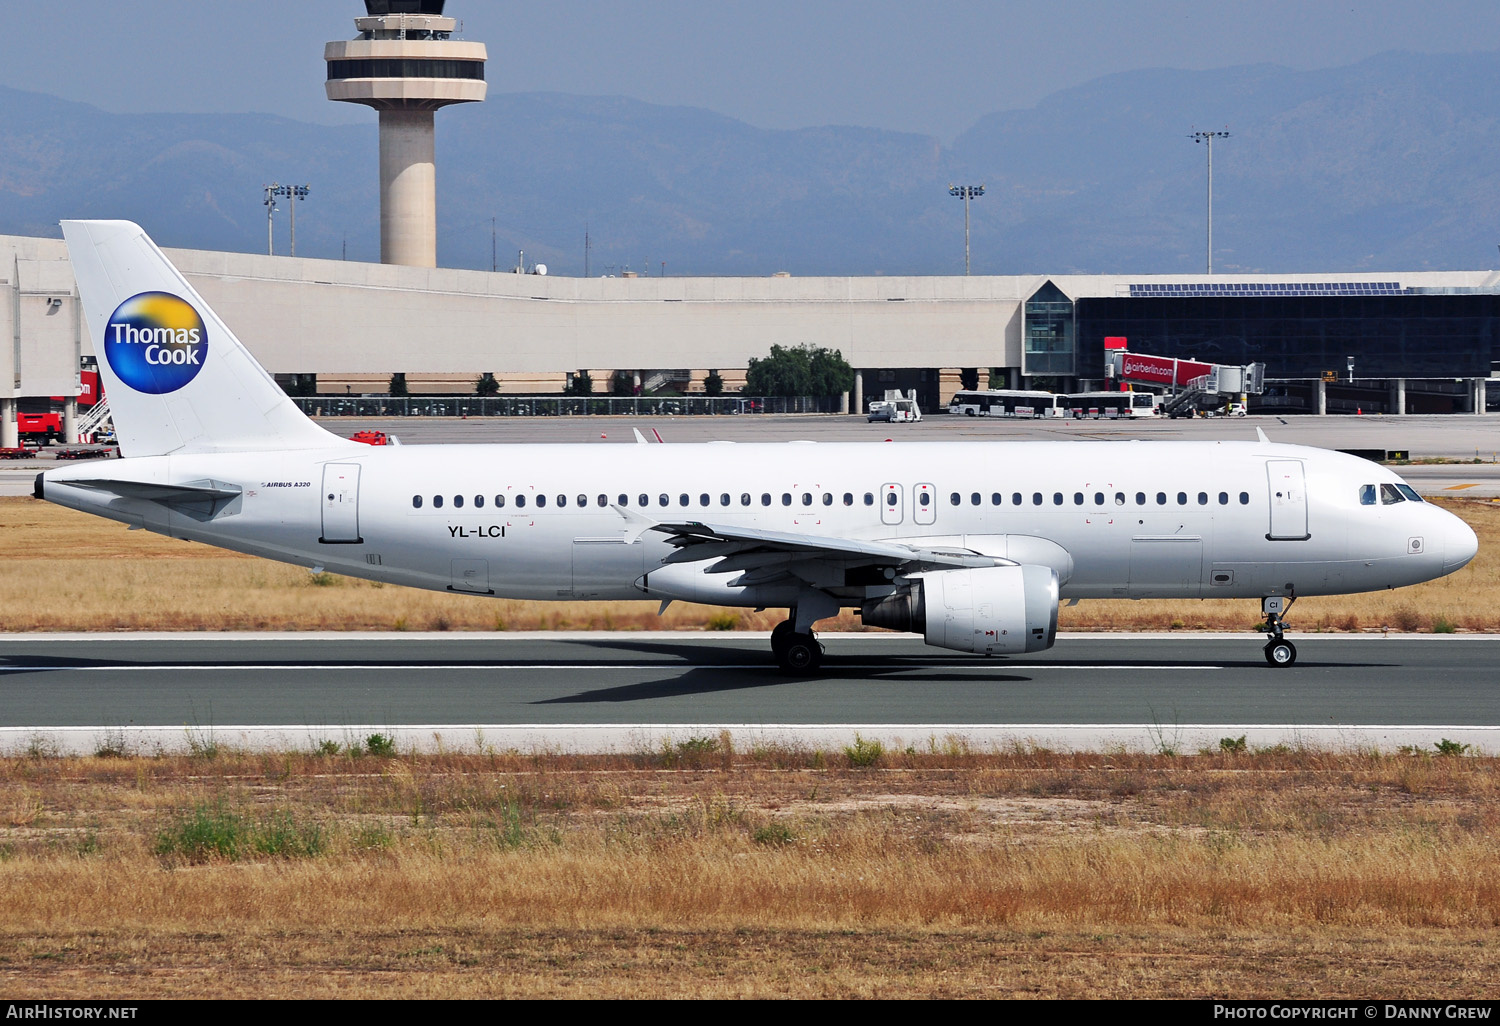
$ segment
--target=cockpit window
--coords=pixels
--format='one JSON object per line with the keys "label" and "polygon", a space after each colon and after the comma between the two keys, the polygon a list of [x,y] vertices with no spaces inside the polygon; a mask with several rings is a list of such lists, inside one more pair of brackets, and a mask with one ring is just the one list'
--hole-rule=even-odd
{"label": "cockpit window", "polygon": [[1376,504],[1377,500],[1377,486],[1373,484],[1365,484],[1360,486],[1359,491],[1359,500],[1361,505],[1371,506]]}
{"label": "cockpit window", "polygon": [[1393,504],[1405,501],[1405,496],[1399,491],[1395,485],[1388,483],[1384,483],[1380,485],[1381,499],[1381,504]]}
{"label": "cockpit window", "polygon": [[1395,487],[1410,501],[1421,502],[1425,501],[1415,490],[1405,483],[1397,483]]}

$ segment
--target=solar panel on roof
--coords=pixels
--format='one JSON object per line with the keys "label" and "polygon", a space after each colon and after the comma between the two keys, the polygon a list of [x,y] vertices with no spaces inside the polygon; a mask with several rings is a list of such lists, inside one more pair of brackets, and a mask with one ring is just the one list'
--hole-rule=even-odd
{"label": "solar panel on roof", "polygon": [[1302,282],[1280,283],[1144,283],[1127,285],[1130,297],[1145,297],[1154,295],[1189,296],[1220,296],[1225,295],[1259,297],[1294,296],[1340,296],[1400,295],[1405,292],[1399,282]]}

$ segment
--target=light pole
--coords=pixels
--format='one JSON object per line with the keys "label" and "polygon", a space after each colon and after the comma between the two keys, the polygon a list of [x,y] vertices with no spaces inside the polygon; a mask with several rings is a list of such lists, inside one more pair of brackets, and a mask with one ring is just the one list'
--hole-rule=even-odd
{"label": "light pole", "polygon": [[948,191],[950,195],[963,198],[965,213],[965,276],[970,275],[970,213],[969,208],[970,200],[984,196],[985,186],[955,186],[950,184]]}
{"label": "light pole", "polygon": [[[290,255],[295,257],[295,211],[297,207],[297,201],[305,199],[310,191],[310,186],[281,186],[274,184],[268,188],[268,192],[272,197],[277,196],[285,197],[290,201]],[[274,210],[274,198],[267,198],[269,202]]]}
{"label": "light pole", "polygon": [[1212,275],[1212,256],[1213,250],[1212,231],[1213,189],[1212,164],[1213,142],[1215,138],[1230,138],[1229,131],[1198,131],[1194,130],[1189,137],[1197,143],[1205,143],[1207,147],[1207,274]]}
{"label": "light pole", "polygon": [[263,202],[267,209],[268,225],[268,255],[274,255],[273,238],[273,215],[277,208],[276,199],[282,192],[282,188],[277,183],[267,186],[263,186],[265,197]]}

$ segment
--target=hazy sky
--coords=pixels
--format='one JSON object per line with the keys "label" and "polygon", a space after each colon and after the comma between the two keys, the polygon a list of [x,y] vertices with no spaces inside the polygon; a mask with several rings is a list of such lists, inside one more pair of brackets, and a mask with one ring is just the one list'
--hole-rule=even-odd
{"label": "hazy sky", "polygon": [[[1269,61],[1303,69],[1339,66],[1391,49],[1443,52],[1500,51],[1500,5],[1491,0],[1328,2],[1324,0],[1071,0],[951,0],[942,4],[895,0],[449,0],[446,13],[464,22],[464,37],[488,44],[490,90],[623,95],[655,103],[704,107],[768,128],[855,124],[936,134],[947,141],[986,112],[1030,105],[1050,93],[1111,72],[1156,67],[1203,69]],[[0,0],[0,84],[43,92],[121,112],[269,111],[304,121],[343,122],[372,117],[364,108],[324,100],[322,42],[352,36],[359,0],[46,0]]]}

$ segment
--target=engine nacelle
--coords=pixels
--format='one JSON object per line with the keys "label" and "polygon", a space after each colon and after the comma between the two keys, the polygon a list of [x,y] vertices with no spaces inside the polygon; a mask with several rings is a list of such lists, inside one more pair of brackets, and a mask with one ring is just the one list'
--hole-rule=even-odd
{"label": "engine nacelle", "polygon": [[860,613],[866,625],[923,633],[927,644],[952,650],[988,655],[1015,654],[1045,650],[1054,644],[1057,629],[1059,586],[1056,571],[1038,564],[930,572],[921,576],[907,592],[863,605]]}

